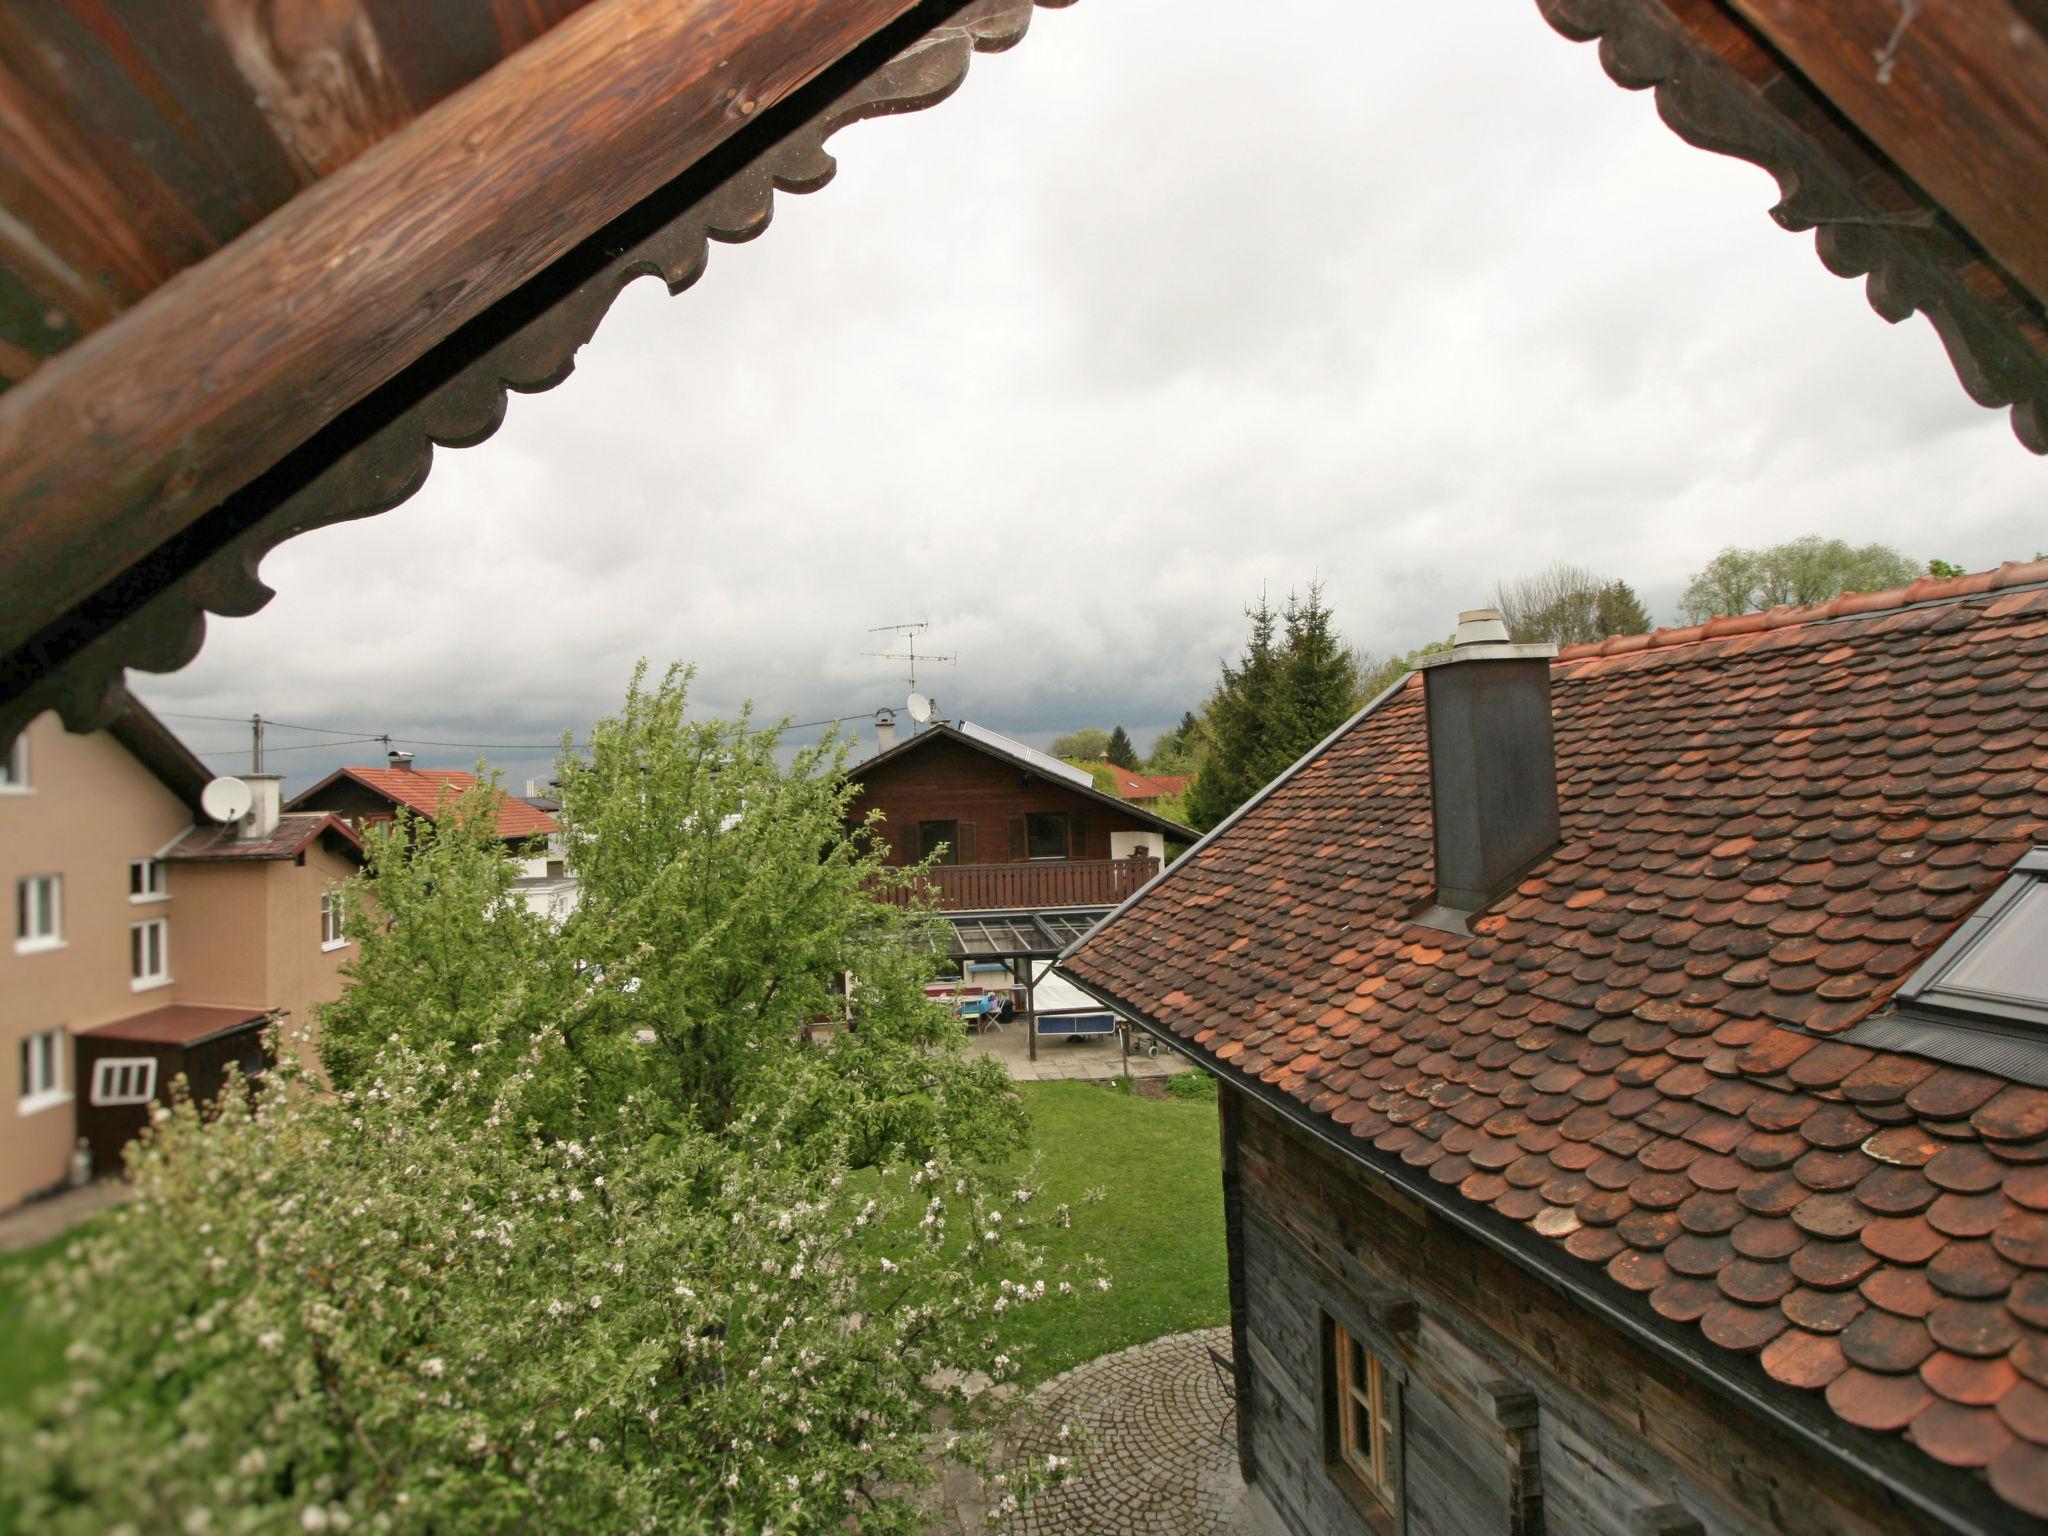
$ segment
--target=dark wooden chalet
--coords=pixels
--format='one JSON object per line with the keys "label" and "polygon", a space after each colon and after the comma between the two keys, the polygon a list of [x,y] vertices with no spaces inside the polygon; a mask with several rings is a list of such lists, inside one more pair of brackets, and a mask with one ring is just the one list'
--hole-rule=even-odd
{"label": "dark wooden chalet", "polygon": [[2048,826],[2048,560],[1544,654],[1464,627],[1450,656],[1396,685],[1063,957],[1059,971],[1218,1077],[1241,1462],[1266,1534],[1859,1536],[1863,1533],[2040,1531],[2048,1517]]}
{"label": "dark wooden chalet", "polygon": [[[79,732],[108,723],[124,668],[180,668],[202,644],[206,615],[252,613],[271,596],[256,574],[266,552],[295,533],[397,506],[424,482],[436,447],[469,447],[495,432],[509,391],[553,388],[626,282],[653,273],[681,292],[703,272],[709,241],[744,242],[768,222],[776,193],[820,189],[835,171],[825,141],[847,122],[935,105],[959,84],[973,55],[1015,45],[1032,17],[1032,0],[527,0],[334,0],[282,14],[272,7],[48,0],[0,18],[0,111],[20,132],[0,169],[0,430],[0,748],[46,708]],[[1779,224],[1812,232],[1831,271],[1866,278],[1872,304],[1888,322],[1926,314],[1972,398],[2009,412],[2026,447],[2048,453],[2048,27],[2036,0],[1535,0],[1559,32],[1599,43],[1599,62],[1621,86],[1654,90],[1662,117],[1693,144],[1756,161],[1780,181]]]}
{"label": "dark wooden chalet", "polygon": [[1112,905],[1133,894],[1162,869],[1169,841],[1181,847],[1195,840],[1193,830],[1095,789],[1090,774],[971,722],[933,725],[849,771],[860,786],[849,813],[856,822],[880,810],[891,864],[902,865],[937,856],[931,879],[943,910],[1010,911]]}

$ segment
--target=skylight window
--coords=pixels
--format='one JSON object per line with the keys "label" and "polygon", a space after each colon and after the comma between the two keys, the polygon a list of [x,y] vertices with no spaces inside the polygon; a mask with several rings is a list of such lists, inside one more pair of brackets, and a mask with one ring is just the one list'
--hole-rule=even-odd
{"label": "skylight window", "polygon": [[2048,848],[2037,848],[2022,858],[2011,875],[1899,989],[1896,1000],[1912,1010],[1964,1016],[1975,1021],[2048,1030]]}

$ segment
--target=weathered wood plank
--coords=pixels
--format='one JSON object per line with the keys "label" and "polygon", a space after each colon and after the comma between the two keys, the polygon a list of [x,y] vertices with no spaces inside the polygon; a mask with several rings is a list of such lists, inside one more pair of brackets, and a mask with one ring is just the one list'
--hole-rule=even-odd
{"label": "weathered wood plank", "polygon": [[192,522],[407,363],[909,9],[915,0],[599,0],[315,186],[0,397],[0,651],[10,649]]}
{"label": "weathered wood plank", "polygon": [[2003,266],[2048,305],[2048,39],[2012,0],[1962,0],[1901,6],[1897,0],[1836,0],[1824,6],[1805,0],[1728,0],[1866,136],[1910,175]]}

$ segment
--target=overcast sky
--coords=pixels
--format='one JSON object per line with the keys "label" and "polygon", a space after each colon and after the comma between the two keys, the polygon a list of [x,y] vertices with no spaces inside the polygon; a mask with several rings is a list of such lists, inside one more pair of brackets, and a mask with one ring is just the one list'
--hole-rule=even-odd
{"label": "overcast sky", "polygon": [[[2048,468],[1963,392],[1925,321],[1891,327],[1766,214],[1776,190],[1761,170],[1688,147],[1523,0],[1400,8],[1212,0],[1088,0],[1037,18],[1017,50],[978,58],[958,95],[931,111],[854,126],[834,140],[841,174],[820,194],[779,198],[773,225],[753,244],[714,247],[706,276],[677,300],[651,279],[626,291],[562,388],[513,400],[505,427],[481,448],[439,453],[426,489],[395,512],[291,540],[262,569],[279,596],[255,618],[212,622],[205,651],[181,674],[131,679],[152,707],[460,742],[546,743],[615,707],[636,657],[695,662],[701,708],[820,719],[901,703],[906,684],[872,626],[929,618],[921,646],[959,657],[918,677],[945,710],[1041,743],[1072,726],[1126,724],[1141,743],[1199,701],[1242,638],[1244,603],[1320,579],[1351,642],[1386,653],[1439,637],[1496,582],[1564,558],[1631,581],[1665,623],[1688,576],[1720,547],[1819,532],[1980,567],[2048,545]],[[172,723],[221,769],[246,768],[246,730],[174,716]],[[275,754],[292,787],[379,749],[353,745]],[[532,748],[490,752],[518,784],[552,755]],[[465,765],[475,750],[418,746],[421,762]],[[273,749],[321,739],[278,729]]]}

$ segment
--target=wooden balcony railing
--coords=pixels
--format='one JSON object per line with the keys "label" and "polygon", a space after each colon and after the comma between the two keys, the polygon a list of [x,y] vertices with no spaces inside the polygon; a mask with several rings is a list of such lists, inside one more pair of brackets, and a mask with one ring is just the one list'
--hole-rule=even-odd
{"label": "wooden balcony railing", "polygon": [[[1160,861],[1155,856],[1121,859],[1087,860],[1050,860],[988,864],[935,866],[927,874],[927,883],[936,889],[941,911],[1015,910],[1070,906],[1098,906],[1119,904],[1160,871]],[[901,902],[908,898],[900,891],[889,898]]]}

